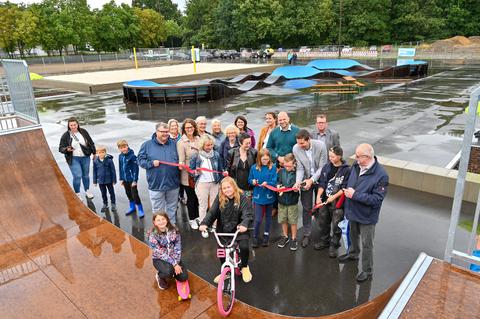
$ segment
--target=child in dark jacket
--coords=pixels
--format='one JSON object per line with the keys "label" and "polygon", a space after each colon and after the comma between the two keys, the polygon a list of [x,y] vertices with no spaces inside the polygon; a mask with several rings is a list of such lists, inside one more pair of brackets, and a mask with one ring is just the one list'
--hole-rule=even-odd
{"label": "child in dark jacket", "polygon": [[[332,259],[337,257],[337,250],[340,245],[340,241],[342,232],[338,225],[344,218],[343,189],[347,187],[348,178],[350,174],[350,168],[347,163],[343,160],[343,150],[338,146],[334,146],[329,151],[329,162],[325,164],[320,175],[316,203],[325,203],[319,210],[318,220],[320,231],[320,241],[314,245],[315,249],[329,248],[329,255]],[[332,228],[332,237],[330,234]]]}
{"label": "child in dark jacket", "polygon": [[257,248],[259,244],[258,238],[263,217],[265,214],[265,225],[262,246],[266,247],[269,243],[269,233],[272,216],[273,205],[277,199],[276,193],[265,187],[267,185],[275,187],[277,183],[277,173],[268,149],[263,149],[258,153],[256,165],[255,165],[250,168],[248,183],[254,187],[252,200],[254,204],[255,219],[254,226],[254,237],[252,241],[252,247]]}
{"label": "child in dark jacket", "polygon": [[126,213],[127,216],[135,212],[135,205],[137,205],[138,215],[139,219],[144,217],[144,212],[140,197],[139,197],[137,185],[138,180],[139,168],[137,161],[137,158],[134,152],[129,146],[126,140],[121,140],[117,142],[117,146],[120,152],[119,159],[118,157],[119,165],[119,178],[121,185],[123,185],[126,194],[130,204],[129,209]]}
{"label": "child in dark jacket", "polygon": [[97,157],[93,162],[93,182],[94,186],[99,185],[102,196],[103,202],[102,212],[108,210],[107,190],[109,191],[112,211],[116,211],[116,200],[115,196],[114,187],[113,187],[116,183],[116,173],[114,164],[113,160],[113,156],[107,154],[106,147],[102,146],[98,146],[96,150]]}
{"label": "child in dark jacket", "polygon": [[[294,251],[298,249],[297,239],[297,223],[299,214],[298,209],[299,191],[290,191],[292,192],[280,193],[278,197],[278,223],[282,225],[282,229],[283,235],[276,247],[282,248],[286,246],[289,241],[288,232],[288,226],[290,224],[292,240],[290,246],[290,250]],[[293,187],[296,182],[295,158],[291,152],[290,154],[285,155],[283,168],[278,172],[277,179],[278,188],[284,187],[289,188]]]}

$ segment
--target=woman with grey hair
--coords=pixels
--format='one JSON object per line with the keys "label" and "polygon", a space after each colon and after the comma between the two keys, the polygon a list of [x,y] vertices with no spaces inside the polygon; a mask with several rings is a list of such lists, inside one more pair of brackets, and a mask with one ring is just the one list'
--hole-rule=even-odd
{"label": "woman with grey hair", "polygon": [[[195,192],[197,196],[199,204],[199,217],[200,221],[205,218],[209,204],[209,197],[211,202],[212,202],[218,194],[219,183],[223,177],[223,166],[222,161],[218,152],[214,150],[214,138],[206,133],[200,139],[198,143],[199,148],[199,152],[193,155],[190,161],[190,168],[196,172],[193,175],[195,182]],[[202,232],[203,237],[208,237],[208,232]],[[201,168],[215,171],[217,172],[210,172],[206,170],[201,170]],[[226,172],[225,175],[229,175]]]}
{"label": "woman with grey hair", "polygon": [[214,145],[214,150],[219,151],[221,144],[225,138],[225,134],[223,133],[221,125],[221,121],[217,119],[213,119],[211,123],[211,126],[212,136],[215,140]]}

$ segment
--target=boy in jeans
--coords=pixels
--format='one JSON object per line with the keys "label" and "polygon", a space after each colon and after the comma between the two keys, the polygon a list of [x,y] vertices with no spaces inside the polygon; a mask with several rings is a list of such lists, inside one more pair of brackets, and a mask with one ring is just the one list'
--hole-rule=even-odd
{"label": "boy in jeans", "polygon": [[[278,223],[282,225],[283,235],[277,246],[281,248],[285,247],[289,241],[288,232],[288,225],[290,225],[292,238],[290,246],[290,250],[294,251],[298,249],[297,238],[297,223],[299,214],[298,209],[299,191],[290,191],[292,192],[280,193],[278,197]],[[285,187],[293,187],[296,181],[295,157],[290,153],[284,157],[284,164],[282,169],[278,172],[277,179],[278,188]]]}
{"label": "boy in jeans", "polygon": [[139,219],[144,217],[144,212],[142,204],[140,198],[138,194],[137,186],[139,167],[137,162],[137,158],[133,150],[129,148],[127,141],[123,139],[117,142],[117,146],[120,152],[119,159],[119,176],[120,182],[124,187],[125,191],[130,203],[129,209],[126,213],[126,215],[129,215],[136,211],[135,205],[137,205],[138,215]]}
{"label": "boy in jeans", "polygon": [[116,200],[115,196],[114,187],[113,187],[116,182],[116,173],[114,164],[113,160],[113,156],[107,154],[106,146],[98,146],[96,149],[96,154],[97,156],[93,162],[93,182],[94,186],[99,185],[102,196],[103,202],[102,212],[106,211],[108,208],[107,189],[110,195],[112,212],[116,212]]}

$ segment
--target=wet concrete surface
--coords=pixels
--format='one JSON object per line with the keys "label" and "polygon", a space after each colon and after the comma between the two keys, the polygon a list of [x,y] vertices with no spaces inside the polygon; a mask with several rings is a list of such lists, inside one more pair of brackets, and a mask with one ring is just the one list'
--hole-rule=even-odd
{"label": "wet concrete surface", "polygon": [[[463,112],[468,103],[468,91],[480,82],[479,71],[460,68],[441,72],[411,84],[406,88],[396,85],[380,87],[369,82],[366,92],[353,98],[326,95],[316,99],[307,91],[298,91],[275,86],[241,95],[229,100],[190,105],[124,105],[120,90],[91,96],[80,94],[68,97],[39,101],[38,106],[41,122],[50,147],[66,178],[70,180],[71,175],[62,154],[58,153],[58,142],[66,127],[66,118],[76,116],[83,127],[88,130],[97,144],[106,145],[109,152],[117,158],[116,140],[126,138],[137,153],[143,141],[150,138],[156,122],[175,118],[179,120],[200,115],[220,119],[225,127],[238,115],[245,115],[251,128],[258,134],[263,124],[263,114],[268,111],[287,111],[297,126],[313,128],[316,113],[327,112],[331,126],[340,133],[342,145],[347,156],[353,154],[355,146],[362,141],[372,143],[378,155],[440,166],[445,166],[460,149],[465,116]],[[342,265],[329,258],[326,251],[315,251],[310,247],[293,252],[272,246],[258,250],[252,255],[251,264],[254,282],[240,285],[237,298],[265,310],[292,315],[315,315],[335,313],[353,307],[377,296],[406,273],[421,251],[442,259],[447,233],[452,200],[397,187],[391,187],[383,208],[380,222],[376,227],[374,280],[358,286],[355,281],[357,266],[352,264]],[[185,227],[186,211],[182,206],[179,210],[179,222],[184,238],[184,256],[190,270],[211,282],[219,270],[213,238],[202,240],[199,234]],[[139,184],[140,194],[147,212],[145,220],[140,220],[135,216],[123,216],[128,204],[122,186],[116,185],[119,213],[100,213],[101,197],[98,189],[94,189],[95,198],[89,204],[98,214],[141,240],[145,241],[145,233],[151,226],[151,211],[146,184],[145,171],[141,169]],[[459,244],[466,243],[466,232],[462,230],[458,234]],[[272,238],[279,237],[279,226],[274,223]],[[472,205],[464,205],[463,211],[473,211]]]}

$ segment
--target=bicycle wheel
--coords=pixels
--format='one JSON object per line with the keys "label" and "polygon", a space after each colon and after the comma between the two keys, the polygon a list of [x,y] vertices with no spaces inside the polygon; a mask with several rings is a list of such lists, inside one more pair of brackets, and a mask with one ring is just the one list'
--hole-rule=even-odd
{"label": "bicycle wheel", "polygon": [[235,294],[234,290],[232,289],[232,285],[233,275],[230,267],[225,267],[220,276],[220,277],[217,289],[217,301],[218,309],[221,315],[225,317],[229,315],[233,307]]}

